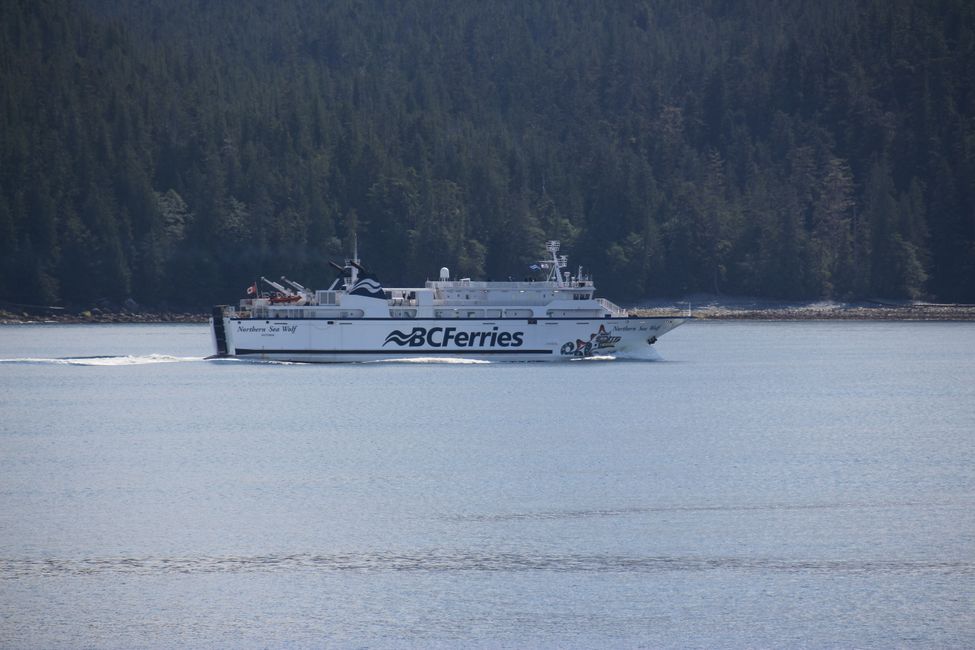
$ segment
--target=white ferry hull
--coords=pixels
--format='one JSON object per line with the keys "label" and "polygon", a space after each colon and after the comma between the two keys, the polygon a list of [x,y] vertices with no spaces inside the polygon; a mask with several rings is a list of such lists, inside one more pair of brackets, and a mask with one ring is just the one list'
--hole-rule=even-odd
{"label": "white ferry hull", "polygon": [[563,361],[595,356],[644,356],[658,338],[687,319],[678,317],[639,318],[519,319],[476,320],[452,319],[263,319],[216,316],[210,322],[218,357],[290,362],[336,362],[373,361],[418,358],[457,358],[497,361]]}

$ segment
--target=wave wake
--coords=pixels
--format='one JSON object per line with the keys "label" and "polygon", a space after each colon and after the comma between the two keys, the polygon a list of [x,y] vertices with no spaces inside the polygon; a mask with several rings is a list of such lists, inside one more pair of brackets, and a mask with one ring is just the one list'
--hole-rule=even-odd
{"label": "wave wake", "polygon": [[183,357],[160,354],[151,354],[147,355],[95,356],[54,358],[22,358],[0,359],[0,364],[22,364],[55,365],[100,366],[123,366],[165,363],[173,363],[201,361],[204,357]]}

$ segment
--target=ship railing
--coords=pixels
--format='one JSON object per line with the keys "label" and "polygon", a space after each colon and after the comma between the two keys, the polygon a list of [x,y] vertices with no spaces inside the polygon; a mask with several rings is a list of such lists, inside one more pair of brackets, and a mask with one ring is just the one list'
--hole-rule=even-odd
{"label": "ship railing", "polygon": [[627,315],[627,311],[614,303],[604,298],[595,298],[596,302],[609,311],[613,315],[623,317]]}
{"label": "ship railing", "polygon": [[547,280],[531,281],[479,281],[461,280],[455,281],[449,280],[447,281],[426,281],[426,288],[445,289],[471,289],[494,290],[522,290],[533,289],[538,290],[542,289],[557,288],[556,284]]}

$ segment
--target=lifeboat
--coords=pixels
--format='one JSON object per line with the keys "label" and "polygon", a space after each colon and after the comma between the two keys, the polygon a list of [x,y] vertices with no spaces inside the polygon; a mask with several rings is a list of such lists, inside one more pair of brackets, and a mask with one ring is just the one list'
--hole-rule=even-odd
{"label": "lifeboat", "polygon": [[303,298],[299,295],[288,295],[279,293],[271,297],[269,300],[271,304],[286,304],[295,303],[301,300]]}

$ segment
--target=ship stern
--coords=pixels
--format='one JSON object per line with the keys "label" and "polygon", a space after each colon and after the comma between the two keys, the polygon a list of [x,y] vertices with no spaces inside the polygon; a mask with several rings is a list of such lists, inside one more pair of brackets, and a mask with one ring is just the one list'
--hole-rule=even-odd
{"label": "ship stern", "polygon": [[210,322],[211,332],[215,353],[211,358],[221,358],[233,356],[233,350],[228,338],[227,325],[225,315],[225,306],[215,306],[212,311]]}

